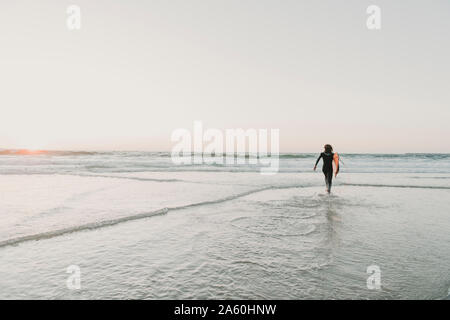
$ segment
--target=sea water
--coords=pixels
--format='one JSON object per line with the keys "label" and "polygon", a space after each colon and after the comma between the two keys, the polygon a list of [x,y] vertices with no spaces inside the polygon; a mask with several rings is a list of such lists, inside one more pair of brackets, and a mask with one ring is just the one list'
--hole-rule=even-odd
{"label": "sea water", "polygon": [[[323,174],[312,170],[318,154],[281,154],[279,173],[272,175],[260,175],[259,167],[246,164],[227,165],[213,164],[174,165],[168,152],[46,152],[35,155],[25,155],[7,151],[0,151],[0,298],[37,299],[342,299],[446,299],[450,294],[450,154],[342,154],[341,172],[333,182],[332,195],[326,194]],[[70,265],[79,268],[80,289],[68,286]]]}

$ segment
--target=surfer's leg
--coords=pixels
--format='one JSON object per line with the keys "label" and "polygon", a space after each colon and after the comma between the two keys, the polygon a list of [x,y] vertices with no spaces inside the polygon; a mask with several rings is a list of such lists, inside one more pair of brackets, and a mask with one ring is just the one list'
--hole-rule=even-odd
{"label": "surfer's leg", "polygon": [[329,178],[328,187],[328,192],[332,191],[331,190],[332,182],[333,175],[333,171],[329,171],[328,174],[328,180]]}
{"label": "surfer's leg", "polygon": [[328,172],[324,170],[323,173],[324,173],[324,177],[326,186],[326,191],[329,192],[329,185]]}
{"label": "surfer's leg", "polygon": [[331,190],[332,175],[332,171],[328,170],[323,170],[324,176],[325,176],[326,190],[329,194]]}

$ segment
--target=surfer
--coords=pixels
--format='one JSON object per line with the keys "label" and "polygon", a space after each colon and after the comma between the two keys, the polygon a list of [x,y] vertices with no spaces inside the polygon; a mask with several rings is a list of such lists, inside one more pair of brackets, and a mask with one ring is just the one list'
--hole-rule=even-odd
{"label": "surfer", "polygon": [[323,161],[323,165],[322,170],[325,176],[325,181],[327,190],[326,190],[329,194],[331,190],[331,189],[333,174],[333,160],[335,164],[335,177],[336,177],[339,171],[339,158],[337,154],[338,153],[333,153],[333,149],[331,145],[327,143],[324,147],[324,152],[321,153],[316,162],[314,168],[315,171],[318,163],[322,157]]}

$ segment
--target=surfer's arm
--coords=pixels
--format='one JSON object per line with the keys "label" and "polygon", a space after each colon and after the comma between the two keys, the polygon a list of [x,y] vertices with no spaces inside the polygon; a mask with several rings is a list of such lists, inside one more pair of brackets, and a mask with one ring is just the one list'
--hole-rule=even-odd
{"label": "surfer's arm", "polygon": [[314,168],[315,171],[317,166],[317,165],[321,158],[322,158],[323,154],[321,153],[316,162]]}

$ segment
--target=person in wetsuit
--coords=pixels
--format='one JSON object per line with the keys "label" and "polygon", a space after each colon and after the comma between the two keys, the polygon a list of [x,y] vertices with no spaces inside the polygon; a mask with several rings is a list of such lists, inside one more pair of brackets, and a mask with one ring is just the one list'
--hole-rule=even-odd
{"label": "person in wetsuit", "polygon": [[[327,192],[330,193],[331,189],[333,174],[333,166],[332,166],[334,155],[332,146],[330,144],[326,144],[324,147],[324,152],[321,153],[316,162],[314,168],[315,171],[318,163],[322,157],[323,163],[322,172],[324,173]],[[337,169],[335,174],[336,176],[339,171],[339,165]]]}

